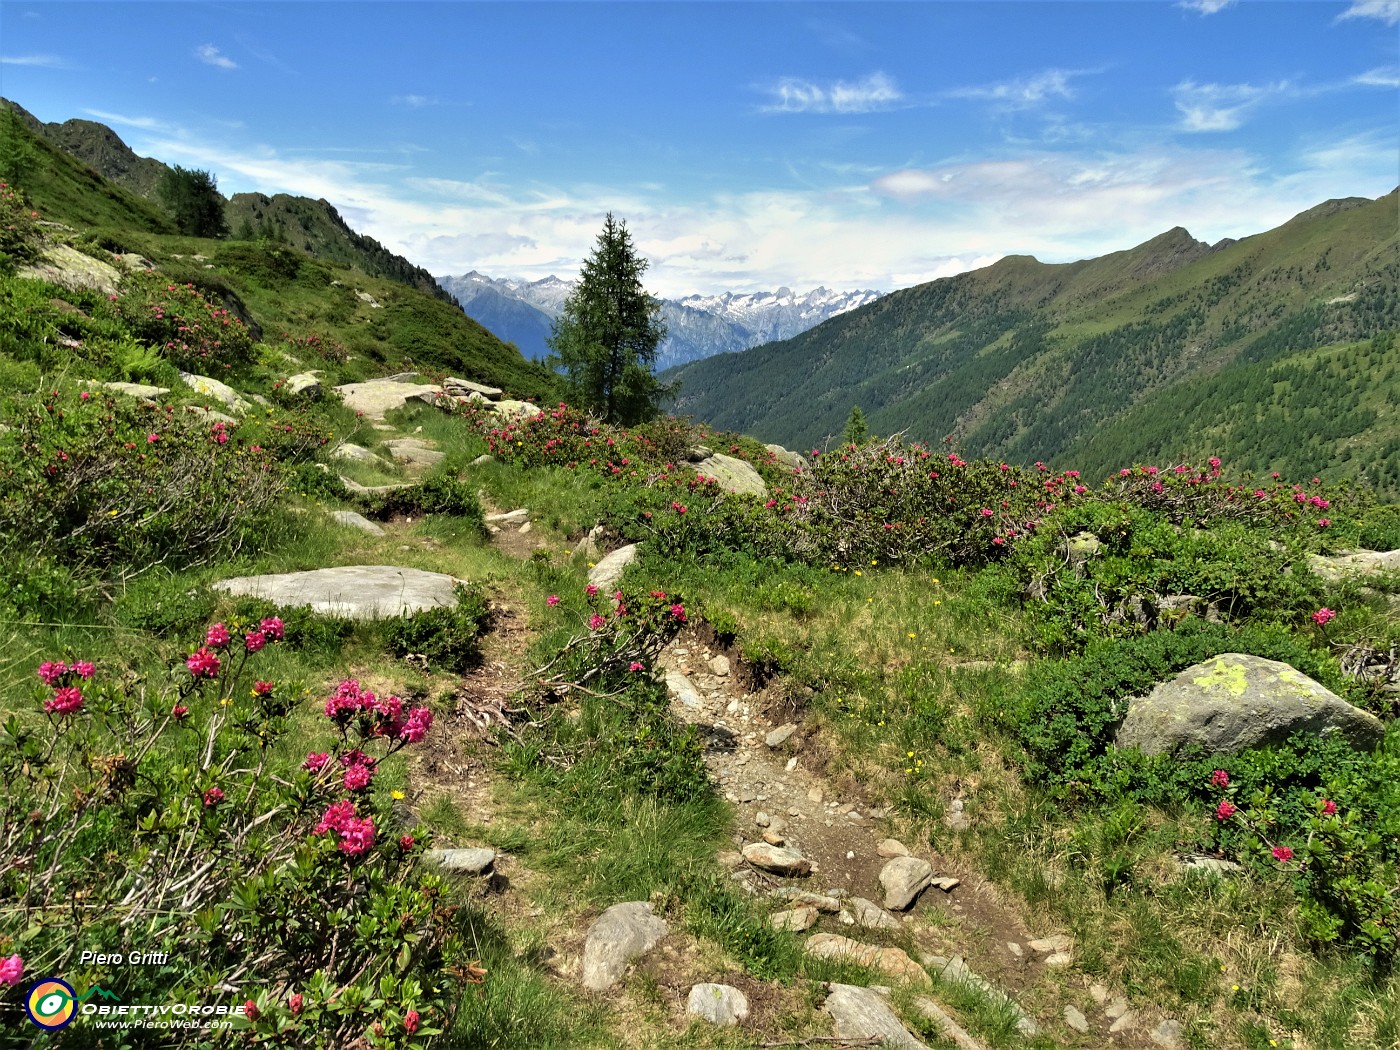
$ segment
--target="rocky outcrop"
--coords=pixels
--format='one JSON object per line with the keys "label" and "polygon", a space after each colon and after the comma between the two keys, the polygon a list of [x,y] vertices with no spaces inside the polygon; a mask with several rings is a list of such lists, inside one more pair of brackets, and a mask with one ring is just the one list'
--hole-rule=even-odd
{"label": "rocky outcrop", "polygon": [[181,372],[180,376],[184,383],[198,394],[215,399],[232,411],[240,415],[250,410],[251,406],[236,390],[221,381],[202,375]]}
{"label": "rocky outcrop", "polygon": [[639,554],[639,544],[630,544],[612,552],[596,564],[589,572],[588,582],[602,590],[609,591],[615,588],[627,566],[631,564]]}
{"label": "rocky outcrop", "polygon": [[51,244],[46,246],[40,259],[17,269],[17,277],[41,280],[73,290],[92,290],[105,295],[116,295],[123,273],[114,266],[96,259],[64,244]]}
{"label": "rocky outcrop", "polygon": [[794,471],[804,471],[808,469],[808,463],[804,457],[797,453],[790,451],[778,444],[768,444],[764,446],[772,453],[776,462]]}
{"label": "rocky outcrop", "polygon": [[1194,745],[1209,754],[1232,754],[1245,749],[1285,742],[1295,732],[1341,737],[1357,749],[1369,750],[1379,743],[1385,730],[1378,718],[1353,706],[1287,664],[1242,654],[1224,654],[1185,670],[1173,680],[1159,684],[1149,695],[1132,699],[1114,741],[1119,747],[1136,747],[1148,754],[1171,753]]}
{"label": "rocky outcrop", "polygon": [[1333,555],[1311,555],[1308,559],[1309,566],[1318,575],[1329,582],[1340,582],[1345,579],[1362,577],[1381,572],[1400,572],[1400,550],[1385,552],[1359,550],[1343,552]]}
{"label": "rocky outcrop", "polygon": [[833,1019],[834,1032],[838,1037],[848,1040],[878,1040],[881,1046],[895,1050],[928,1050],[927,1046],[910,1034],[888,1003],[887,998],[874,989],[841,984],[832,984],[830,993],[822,1009]]}
{"label": "rocky outcrop", "polygon": [[455,577],[411,568],[378,565],[374,566],[348,566],[282,574],[232,578],[214,583],[213,588],[230,594],[254,596],[288,607],[309,606],[314,612],[351,619],[379,619],[396,617],[438,607],[450,607],[456,604]]}

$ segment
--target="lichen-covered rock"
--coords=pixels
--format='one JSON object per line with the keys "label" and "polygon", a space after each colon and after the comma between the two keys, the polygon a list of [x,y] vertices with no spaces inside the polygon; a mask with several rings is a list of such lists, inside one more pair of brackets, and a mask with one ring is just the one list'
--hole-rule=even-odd
{"label": "lichen-covered rock", "polygon": [[582,978],[585,988],[594,991],[605,991],[620,979],[631,961],[651,950],[668,932],[667,923],[653,914],[650,902],[626,902],[611,906],[595,921],[588,934],[583,955]]}
{"label": "lichen-covered rock", "polygon": [[634,561],[639,553],[639,544],[630,544],[612,552],[596,564],[589,572],[588,581],[602,590],[609,591],[615,587],[626,567]]}
{"label": "lichen-covered rock", "polygon": [[219,401],[232,411],[242,415],[252,407],[231,387],[218,380],[202,375],[180,372],[181,379],[197,393]]}
{"label": "lichen-covered rock", "polygon": [[1210,754],[1226,754],[1283,742],[1296,732],[1339,737],[1358,749],[1374,749],[1384,734],[1384,726],[1375,716],[1356,708],[1289,665],[1249,655],[1229,653],[1188,668],[1171,681],[1159,684],[1146,696],[1133,698],[1114,740],[1118,747],[1137,747],[1147,754],[1171,753],[1192,745]]}
{"label": "lichen-covered rock", "polygon": [[714,479],[723,491],[738,494],[749,494],[766,499],[768,491],[763,479],[749,463],[723,454],[714,453],[694,465],[697,474]]}
{"label": "lichen-covered rock", "polygon": [[743,992],[731,986],[721,984],[703,983],[692,986],[687,999],[687,1014],[721,1027],[731,1027],[746,1019],[749,1013],[749,1003]]}

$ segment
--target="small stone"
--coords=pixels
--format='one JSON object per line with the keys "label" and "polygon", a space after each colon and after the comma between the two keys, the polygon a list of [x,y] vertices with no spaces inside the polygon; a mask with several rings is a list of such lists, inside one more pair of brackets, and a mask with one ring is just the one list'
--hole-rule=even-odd
{"label": "small stone", "polygon": [[1107,1001],[1109,994],[1108,988],[1098,983],[1090,985],[1089,990],[1090,995],[1096,1004],[1101,1005]]}
{"label": "small stone", "polygon": [[1129,1007],[1125,1000],[1120,997],[1115,997],[1104,1010],[1105,1015],[1111,1019],[1118,1019],[1128,1013]]}
{"label": "small stone", "polygon": [[1066,952],[1055,952],[1046,957],[1043,961],[1047,967],[1058,968],[1062,968],[1068,966],[1072,963],[1072,955]]}
{"label": "small stone", "polygon": [[667,923],[653,914],[650,902],[628,902],[611,906],[594,922],[588,934],[583,953],[582,978],[584,986],[591,991],[604,991],[620,979],[628,964],[654,947],[667,933]]}
{"label": "small stone", "polygon": [[777,847],[767,843],[753,843],[743,848],[743,858],[756,868],[783,876],[805,876],[812,872],[812,862],[794,850]]}
{"label": "small stone", "polygon": [[795,756],[788,760],[785,766],[786,771],[791,772],[797,768],[798,760]]}
{"label": "small stone", "polygon": [[815,907],[807,906],[800,906],[793,909],[777,912],[769,916],[770,923],[774,929],[801,932],[811,928],[818,921],[819,913]]}
{"label": "small stone", "polygon": [[1150,1036],[1153,1042],[1169,1050],[1179,1050],[1184,1044],[1184,1033],[1182,1023],[1174,1019],[1168,1018],[1161,1021],[1153,1031]]}
{"label": "small stone", "polygon": [[1066,1006],[1063,1011],[1065,1023],[1077,1032],[1084,1033],[1089,1032],[1089,1023],[1085,1015],[1073,1006]]}
{"label": "small stone", "polygon": [[871,929],[899,929],[899,922],[874,903],[864,898],[855,897],[848,900],[849,908],[842,911],[841,920],[845,925],[854,925]]}
{"label": "small stone", "polygon": [[834,895],[825,895],[816,893],[796,887],[785,886],[776,888],[771,892],[770,896],[789,900],[796,906],[809,906],[814,907],[819,911],[831,914],[837,914],[840,910],[840,900]]}
{"label": "small stone", "polygon": [[886,838],[879,843],[876,849],[877,855],[883,858],[891,858],[907,856],[911,855],[910,851],[898,840],[891,838]]}
{"label": "small stone", "polygon": [[744,862],[744,858],[741,852],[735,851],[721,851],[716,858],[717,863],[722,867],[730,869],[736,868]]}
{"label": "small stone", "polygon": [[798,807],[794,806],[789,808],[788,812],[789,816],[796,817],[801,817],[801,811]]}
{"label": "small stone", "polygon": [[885,894],[885,906],[893,910],[903,910],[911,906],[919,894],[929,885],[932,878],[932,868],[928,862],[918,858],[905,856],[891,859],[880,872],[879,880]]}
{"label": "small stone", "polygon": [[769,732],[765,738],[765,746],[775,749],[782,746],[797,730],[797,726],[792,723],[787,723]]}
{"label": "small stone", "polygon": [[739,802],[744,803],[748,803],[754,800],[755,792],[750,788],[743,788],[738,794]]}
{"label": "small stone", "polygon": [[1018,958],[1023,957],[1023,949],[1017,942],[1007,942],[1007,949],[1012,955]]}
{"label": "small stone", "polygon": [[692,986],[687,1001],[687,1014],[694,1016],[721,1027],[730,1027],[747,1018],[749,1011],[749,1003],[743,992],[736,988],[726,985],[705,983]]}
{"label": "small stone", "polygon": [[709,660],[709,666],[712,673],[718,676],[723,677],[730,674],[730,662],[728,658],[722,655],[718,655]]}
{"label": "small stone", "polygon": [[423,858],[429,863],[436,863],[443,871],[461,874],[479,875],[487,872],[493,866],[496,856],[493,850],[485,848],[473,848],[469,849],[433,849],[426,852]]}
{"label": "small stone", "polygon": [[782,834],[769,828],[765,830],[762,836],[765,843],[779,847],[784,846],[786,841]]}
{"label": "small stone", "polygon": [[756,826],[763,828],[769,827],[770,823],[770,819],[767,813],[759,810],[754,819]]}
{"label": "small stone", "polygon": [[850,860],[854,860],[856,856],[855,851],[848,851],[846,855],[846,859]]}
{"label": "small stone", "polygon": [[952,877],[940,877],[932,881],[932,885],[945,892],[949,892],[960,884],[960,880]]}
{"label": "small stone", "polygon": [[1072,939],[1066,934],[1056,934],[1048,937],[1029,941],[1029,947],[1036,952],[1044,953],[1065,952],[1072,947]]}
{"label": "small stone", "polygon": [[808,800],[814,803],[822,803],[824,796],[823,789],[819,786],[814,786],[808,790],[807,795]]}
{"label": "small stone", "polygon": [[1111,1025],[1109,1030],[1111,1034],[1115,1034],[1119,1032],[1128,1030],[1134,1027],[1136,1023],[1136,1015],[1131,1012],[1127,1012],[1120,1017]]}
{"label": "small stone", "polygon": [[519,527],[518,532],[521,534],[528,534],[532,529],[532,522],[526,521]]}

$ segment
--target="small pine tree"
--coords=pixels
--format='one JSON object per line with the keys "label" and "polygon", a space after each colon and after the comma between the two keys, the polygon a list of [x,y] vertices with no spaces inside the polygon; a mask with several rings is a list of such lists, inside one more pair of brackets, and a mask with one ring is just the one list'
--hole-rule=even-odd
{"label": "small pine tree", "polygon": [[653,372],[658,347],[668,331],[660,316],[660,303],[642,287],[641,276],[649,263],[634,250],[626,224],[608,213],[593,254],[584,262],[578,286],[565,303],[547,342],[552,352],[548,364],[563,372],[573,403],[601,415],[609,422],[630,425],[656,416],[661,400],[672,392],[668,386],[659,382]]}
{"label": "small pine tree", "polygon": [[859,405],[854,405],[847,419],[843,433],[843,443],[847,444],[860,445],[864,443],[868,436],[868,428],[862,411]]}
{"label": "small pine tree", "polygon": [[158,197],[172,215],[180,232],[190,236],[216,238],[227,236],[228,228],[224,213],[225,201],[218,192],[215,177],[207,171],[186,169],[177,165],[166,173],[157,189]]}

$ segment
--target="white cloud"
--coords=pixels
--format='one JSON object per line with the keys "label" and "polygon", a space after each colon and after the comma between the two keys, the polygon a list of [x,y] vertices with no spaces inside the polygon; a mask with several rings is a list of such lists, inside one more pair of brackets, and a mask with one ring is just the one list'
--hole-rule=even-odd
{"label": "white cloud", "polygon": [[67,62],[58,56],[46,54],[36,54],[34,55],[0,56],[0,65],[7,65],[59,69],[69,68]]}
{"label": "white cloud", "polygon": [[1270,98],[1290,91],[1290,85],[1286,82],[1264,85],[1238,84],[1197,84],[1188,80],[1173,88],[1174,102],[1182,117],[1179,129],[1190,132],[1211,132],[1230,131],[1239,128],[1253,109]]}
{"label": "white cloud", "polygon": [[392,104],[401,105],[415,109],[433,106],[442,104],[440,100],[430,96],[411,94],[392,96],[390,100]]}
{"label": "white cloud", "polygon": [[1372,18],[1377,19],[1389,25],[1400,23],[1400,0],[1354,0],[1351,6],[1339,16],[1338,20],[1361,18]]}
{"label": "white cloud", "polygon": [[1382,67],[1368,71],[1353,78],[1352,83],[1359,85],[1389,88],[1400,88],[1400,67]]}
{"label": "white cloud", "polygon": [[225,70],[233,70],[239,68],[238,64],[231,59],[221,53],[220,49],[211,44],[205,44],[195,49],[195,54],[203,63]]}
{"label": "white cloud", "polygon": [[1179,0],[1177,6],[1194,11],[1204,16],[1215,14],[1227,7],[1232,5],[1236,0]]}
{"label": "white cloud", "polygon": [[170,130],[170,125],[156,118],[150,117],[134,117],[96,109],[83,109],[84,113],[102,122],[147,130]]}
{"label": "white cloud", "polygon": [[948,97],[986,100],[1014,108],[1026,108],[1055,98],[1068,99],[1073,98],[1075,93],[1071,83],[1072,78],[1083,75],[1087,71],[1050,69],[1036,75],[980,86],[954,89],[946,93]]}
{"label": "white cloud", "polygon": [[762,111],[772,113],[862,113],[885,108],[904,97],[892,78],[881,72],[876,72],[857,82],[836,81],[826,87],[800,78],[786,77],[767,89],[774,101],[762,107]]}

